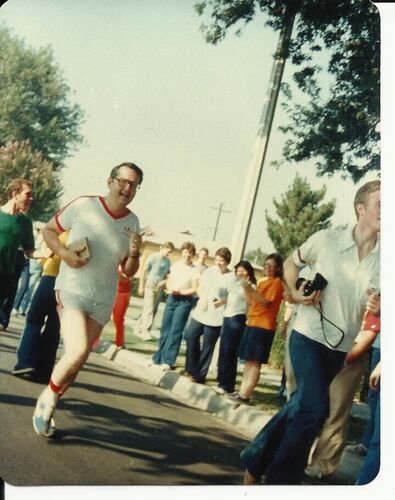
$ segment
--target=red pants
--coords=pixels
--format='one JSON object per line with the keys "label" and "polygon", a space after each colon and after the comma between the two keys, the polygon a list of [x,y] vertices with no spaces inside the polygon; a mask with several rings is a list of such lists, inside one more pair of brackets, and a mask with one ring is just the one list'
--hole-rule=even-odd
{"label": "red pants", "polygon": [[113,321],[116,329],[115,334],[115,344],[120,347],[124,345],[124,319],[125,315],[129,302],[129,292],[123,293],[118,292],[114,303],[112,311]]}

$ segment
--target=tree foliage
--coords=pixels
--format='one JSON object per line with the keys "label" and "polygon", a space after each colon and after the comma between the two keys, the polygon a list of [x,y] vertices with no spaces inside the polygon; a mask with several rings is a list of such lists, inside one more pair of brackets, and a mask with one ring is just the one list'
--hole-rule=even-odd
{"label": "tree foliage", "polygon": [[0,25],[0,146],[5,146],[8,142],[29,140],[33,150],[38,151],[48,160],[53,161],[56,168],[62,165],[63,161],[82,140],[79,130],[83,118],[83,114],[79,106],[70,102],[70,89],[66,83],[60,70],[54,60],[52,50],[48,48],[41,48],[37,50],[27,46],[25,42],[12,34],[6,26]]}
{"label": "tree foliage", "polygon": [[268,234],[276,250],[285,258],[290,255],[292,251],[305,241],[316,231],[330,227],[331,224],[330,220],[334,213],[336,205],[334,200],[327,203],[322,203],[326,193],[326,187],[324,186],[319,190],[313,191],[306,180],[296,175],[292,185],[289,188],[287,192],[282,195],[280,201],[273,200],[278,219],[276,220],[270,217],[266,210],[266,218],[268,230]]}
{"label": "tree foliage", "polygon": [[260,266],[264,265],[263,264],[267,254],[259,247],[257,249],[251,250],[250,251],[246,253],[245,258],[247,260],[252,264],[256,264]]}
{"label": "tree foliage", "polygon": [[0,147],[0,183],[1,205],[7,201],[5,195],[6,189],[10,181],[18,177],[22,177],[28,180],[32,183],[34,197],[28,216],[34,220],[48,221],[58,207],[58,199],[62,192],[59,180],[58,175],[55,171],[53,163],[45,159],[41,153],[34,151],[28,141],[10,143],[6,146]]}
{"label": "tree foliage", "polygon": [[[280,129],[287,134],[283,154],[285,160],[297,162],[317,158],[317,174],[330,176],[337,171],[356,182],[369,171],[380,169],[379,143],[380,83],[380,23],[378,10],[370,0],[207,0],[196,3],[195,8],[200,15],[209,14],[211,24],[202,26],[208,42],[215,44],[222,40],[232,26],[250,22],[259,9],[267,16],[267,25],[276,30],[282,27],[286,13],[297,11],[296,19],[289,51],[290,61],[298,67],[292,78],[309,101],[304,104],[296,104],[288,84],[284,86],[286,100],[284,104],[289,117],[289,123]],[[319,74],[324,69],[321,56],[325,50],[330,54],[325,69],[331,79],[331,83],[323,88]]]}

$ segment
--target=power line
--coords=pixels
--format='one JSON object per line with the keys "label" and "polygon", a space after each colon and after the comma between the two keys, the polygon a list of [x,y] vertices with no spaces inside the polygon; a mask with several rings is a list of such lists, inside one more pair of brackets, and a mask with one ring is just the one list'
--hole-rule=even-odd
{"label": "power line", "polygon": [[226,210],[223,208],[224,202],[221,202],[219,206],[220,207],[210,207],[210,208],[218,211],[215,228],[214,227],[213,241],[215,241],[218,229],[219,223],[222,213],[231,213],[230,211]]}

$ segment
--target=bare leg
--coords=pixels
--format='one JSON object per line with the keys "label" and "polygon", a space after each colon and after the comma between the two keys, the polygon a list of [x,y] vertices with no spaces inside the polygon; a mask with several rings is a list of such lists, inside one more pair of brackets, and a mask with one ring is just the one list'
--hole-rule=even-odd
{"label": "bare leg", "polygon": [[240,396],[245,399],[249,399],[259,381],[261,364],[258,361],[246,360],[241,384],[239,392]]}
{"label": "bare leg", "polygon": [[89,355],[90,350],[93,343],[99,336],[103,327],[95,321],[90,318],[84,311],[69,309],[64,309],[59,312],[61,327],[61,332],[64,344],[64,354],[55,367],[52,373],[50,383],[42,392],[38,399],[33,417],[33,425],[36,433],[48,437],[54,434],[55,426],[52,418],[58,399],[75,379],[86,360]]}
{"label": "bare leg", "polygon": [[60,311],[61,333],[64,345],[64,354],[55,367],[51,377],[54,383],[59,386],[68,386],[73,381],[84,364],[89,355],[93,342],[100,336],[103,326],[99,324],[88,316],[86,312],[72,309],[64,309]]}

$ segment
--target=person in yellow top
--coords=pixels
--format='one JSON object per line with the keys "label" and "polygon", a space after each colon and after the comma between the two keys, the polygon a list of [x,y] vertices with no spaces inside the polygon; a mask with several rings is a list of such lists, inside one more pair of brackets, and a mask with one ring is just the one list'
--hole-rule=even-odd
{"label": "person in yellow top", "polygon": [[[56,308],[56,302],[54,288],[55,280],[58,274],[61,260],[57,255],[53,256],[44,260],[42,277],[34,294],[27,314],[25,327],[17,351],[17,362],[12,373],[13,375],[36,381],[48,382],[56,359],[56,354],[60,337],[60,326],[58,314]],[[61,244],[67,244],[68,230],[60,235]]]}
{"label": "person in yellow top", "polygon": [[258,281],[256,288],[246,281],[243,285],[249,307],[247,314],[247,319],[239,350],[239,358],[246,360],[241,385],[239,391],[231,394],[229,398],[239,403],[248,404],[251,396],[259,380],[261,364],[268,362],[276,327],[277,315],[282,302],[285,289],[282,279],[283,273],[283,260],[279,254],[275,253],[267,255],[264,264],[264,277]]}

